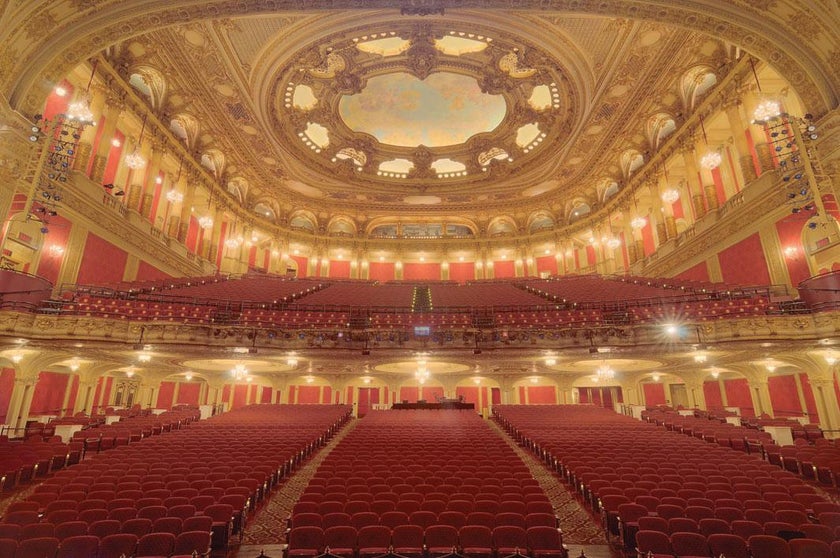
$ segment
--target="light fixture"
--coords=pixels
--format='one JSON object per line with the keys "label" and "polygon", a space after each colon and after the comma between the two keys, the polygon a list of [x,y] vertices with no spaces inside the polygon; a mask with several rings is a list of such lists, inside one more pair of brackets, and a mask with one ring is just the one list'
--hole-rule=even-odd
{"label": "light fixture", "polygon": [[675,203],[680,197],[679,191],[674,188],[669,188],[662,192],[661,197],[662,201],[666,203],[671,204]]}
{"label": "light fixture", "polygon": [[133,377],[136,371],[136,368],[133,366],[131,366],[126,369],[125,373],[128,378]]}
{"label": "light fixture", "polygon": [[142,353],[138,355],[138,361],[141,362],[146,363],[150,362],[151,358],[151,355],[144,353]]}
{"label": "light fixture", "polygon": [[616,249],[621,246],[621,240],[616,237],[612,237],[608,239],[606,243],[608,248],[612,249]]}
{"label": "light fixture", "polygon": [[53,244],[48,247],[49,256],[58,257],[64,254],[65,248],[57,244]]}
{"label": "light fixture", "polygon": [[314,382],[314,377],[310,376],[309,376],[307,377],[306,378],[306,382],[310,384]]}
{"label": "light fixture", "polygon": [[60,97],[64,97],[66,96],[68,92],[66,88],[62,86],[59,85],[54,89],[54,93],[58,96]]}
{"label": "light fixture", "polygon": [[532,377],[529,379],[532,384],[537,384],[539,380],[537,377]]}
{"label": "light fixture", "polygon": [[604,361],[602,361],[602,365],[596,369],[596,376],[600,379],[611,379],[615,378],[616,372]]}
{"label": "light fixture", "polygon": [[369,377],[363,377],[362,380],[364,384],[370,384],[371,382],[371,378]]}
{"label": "light fixture", "polygon": [[481,378],[476,377],[476,378],[473,379],[473,381],[476,385],[480,385],[481,383]]}
{"label": "light fixture", "polygon": [[184,376],[185,380],[187,381],[191,381],[193,377],[193,375],[191,372],[187,372]]}
{"label": "light fixture", "polygon": [[637,230],[644,228],[647,223],[647,219],[640,216],[636,216],[630,221],[630,225],[632,229]]}
{"label": "light fixture", "polygon": [[720,371],[716,368],[713,367],[710,372],[712,378],[717,379],[718,379],[720,375]]}
{"label": "light fixture", "polygon": [[838,359],[832,355],[827,355],[826,354],[825,359],[829,366],[832,366],[838,362]]}
{"label": "light fixture", "polygon": [[66,114],[67,118],[71,120],[75,120],[81,123],[93,123],[94,119],[93,113],[90,107],[89,90],[97,68],[98,60],[94,60],[92,64],[92,69],[90,78],[86,88],[81,94],[77,100],[69,104]]}
{"label": "light fixture", "polygon": [[653,373],[651,377],[654,382],[659,382],[661,379],[661,375],[658,373]]}
{"label": "light fixture", "polygon": [[287,360],[286,362],[287,366],[291,367],[293,368],[298,366],[298,359],[292,356],[290,356]]}
{"label": "light fixture", "polygon": [[23,354],[19,353],[16,353],[11,356],[12,363],[13,362],[17,364],[21,362],[23,358]]}
{"label": "light fixture", "polygon": [[775,371],[777,368],[777,366],[773,363],[767,363],[765,366],[768,372],[771,373],[775,372]]}
{"label": "light fixture", "polygon": [[793,246],[787,246],[789,247],[785,247],[783,251],[785,256],[789,258],[794,257],[797,253],[797,248]]}
{"label": "light fixture", "polygon": [[556,359],[552,357],[550,357],[545,360],[545,364],[548,366],[552,366],[556,365]]}
{"label": "light fixture", "polygon": [[128,155],[124,159],[126,166],[133,170],[137,170],[145,167],[146,161],[139,153],[141,144],[145,130],[147,115],[146,113],[143,118],[140,135],[132,153]]}
{"label": "light fixture", "polygon": [[769,99],[765,99],[758,104],[755,109],[753,115],[755,122],[759,123],[763,123],[778,117],[781,113],[781,107],[779,102]]}
{"label": "light fixture", "polygon": [[[722,162],[722,156],[717,150],[708,150],[707,153],[703,155],[700,161],[701,167],[710,171],[720,166]],[[701,114],[700,119],[700,123],[704,141],[704,143],[708,149],[708,141],[703,118]]]}
{"label": "light fixture", "polygon": [[677,325],[673,324],[666,324],[665,327],[665,332],[669,335],[676,335],[679,331],[679,329]]}
{"label": "light fixture", "polygon": [[708,358],[706,354],[702,353],[697,353],[699,354],[695,354],[693,358],[696,363],[703,363],[707,362]]}
{"label": "light fixture", "polygon": [[235,381],[241,381],[247,378],[249,373],[245,365],[241,363],[238,363],[232,368],[231,373]]}
{"label": "light fixture", "polygon": [[77,358],[73,358],[70,362],[69,367],[72,372],[76,372],[80,368],[80,364],[78,359]]}
{"label": "light fixture", "polygon": [[206,215],[199,218],[198,221],[199,226],[203,229],[209,229],[213,227],[214,221],[210,215]]}
{"label": "light fixture", "polygon": [[179,203],[183,201],[184,197],[183,193],[180,192],[174,189],[171,190],[166,193],[166,199],[171,203]]}

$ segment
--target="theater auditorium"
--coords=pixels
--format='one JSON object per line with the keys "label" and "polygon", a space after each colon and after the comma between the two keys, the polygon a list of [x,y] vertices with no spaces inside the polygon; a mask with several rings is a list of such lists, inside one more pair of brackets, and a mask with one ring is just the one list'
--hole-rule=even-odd
{"label": "theater auditorium", "polygon": [[9,0],[0,8],[0,558],[286,557],[397,558],[840,557],[840,225],[840,10],[831,0],[242,0]]}

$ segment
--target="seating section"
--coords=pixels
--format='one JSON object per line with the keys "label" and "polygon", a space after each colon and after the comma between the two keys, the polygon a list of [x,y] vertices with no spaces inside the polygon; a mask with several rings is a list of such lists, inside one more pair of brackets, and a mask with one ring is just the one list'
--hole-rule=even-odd
{"label": "seating section", "polygon": [[[840,537],[840,506],[831,502],[799,476],[764,460],[760,454],[749,454],[693,436],[679,435],[652,422],[639,421],[601,408],[578,406],[537,407],[521,406],[495,406],[494,419],[518,442],[532,451],[565,480],[578,499],[600,518],[607,537],[628,552],[634,552],[639,544],[654,555],[701,556],[719,555],[734,556],[748,547],[752,536],[822,538],[828,545]],[[694,541],[674,540],[676,533],[692,533]],[[694,545],[691,555],[676,548]]]}
{"label": "seating section", "polygon": [[[114,288],[79,287],[64,294],[61,301],[51,301],[46,311],[107,318],[206,324],[232,324],[266,327],[343,329],[351,325],[358,329],[403,329],[419,325],[455,328],[508,326],[545,328],[656,323],[676,319],[696,322],[781,312],[771,287],[701,286],[662,280],[590,275],[537,279],[483,280],[461,285],[446,282],[406,283],[398,282],[382,284],[367,280],[303,279],[264,275],[247,275],[237,278],[208,278],[192,281],[180,280],[158,285],[118,285]],[[423,307],[415,307],[415,295],[423,291]]]}
{"label": "seating section", "polygon": [[[226,548],[232,536],[241,535],[249,514],[253,513],[283,477],[290,475],[311,453],[325,444],[350,417],[351,407],[335,405],[254,405],[205,420],[188,423],[177,429],[90,456],[78,464],[61,470],[34,487],[32,494],[10,506],[0,522],[0,541],[13,540],[19,556],[95,556],[98,548],[99,556],[159,556],[205,554],[212,538],[213,548]],[[4,542],[0,542],[0,556],[15,556],[2,552]]]}
{"label": "seating section", "polygon": [[444,556],[457,549],[469,556],[509,555],[517,551],[537,556],[566,556],[553,509],[542,488],[512,449],[473,412],[408,410],[397,412],[372,412],[344,438],[324,460],[291,512],[288,535],[288,556],[313,556],[328,551],[339,556],[377,556],[389,551],[406,556]]}

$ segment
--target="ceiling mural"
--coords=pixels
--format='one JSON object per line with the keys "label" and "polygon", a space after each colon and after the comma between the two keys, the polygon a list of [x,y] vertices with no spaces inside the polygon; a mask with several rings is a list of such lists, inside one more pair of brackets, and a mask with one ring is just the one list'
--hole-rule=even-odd
{"label": "ceiling mural", "polygon": [[473,135],[494,130],[502,121],[506,113],[506,104],[502,96],[483,93],[474,78],[452,73],[433,73],[423,81],[405,72],[372,77],[362,92],[356,95],[342,97],[339,106],[339,114],[347,126],[353,130],[371,134],[384,144],[406,147],[424,145],[430,147],[441,147],[463,143]]}

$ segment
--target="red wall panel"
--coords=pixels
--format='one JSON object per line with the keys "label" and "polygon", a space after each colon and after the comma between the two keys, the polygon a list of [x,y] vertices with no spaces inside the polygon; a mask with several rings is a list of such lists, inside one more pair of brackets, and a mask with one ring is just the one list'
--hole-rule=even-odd
{"label": "red wall panel", "polygon": [[263,386],[262,397],[260,403],[273,403],[273,388],[271,387]]}
{"label": "red wall panel", "polygon": [[72,222],[59,215],[50,218],[49,230],[44,241],[44,248],[41,253],[38,267],[37,274],[54,284],[58,279],[60,268],[66,253],[58,254],[51,252],[50,248],[54,246],[66,249],[69,236],[72,226]]}
{"label": "red wall panel", "polygon": [[462,397],[466,403],[474,403],[478,409],[479,405],[479,388],[476,386],[460,386],[456,388],[456,397]]}
{"label": "red wall panel", "polygon": [[429,402],[435,402],[438,398],[442,398],[444,394],[444,390],[442,386],[423,386],[422,393],[423,399]]}
{"label": "red wall panel", "polygon": [[437,281],[441,279],[441,268],[439,263],[405,263],[403,266],[403,279],[409,281],[424,280]]}
{"label": "red wall panel", "polygon": [[528,386],[528,396],[529,404],[535,405],[536,404],[547,404],[552,405],[556,404],[556,388],[553,386]]}
{"label": "red wall panel", "polygon": [[39,373],[38,381],[35,386],[30,409],[30,415],[51,414],[58,414],[62,407],[63,400],[69,376],[65,374],[43,371]]}
{"label": "red wall panel", "polygon": [[675,276],[677,279],[691,281],[709,281],[708,269],[705,262],[701,262]]}
{"label": "red wall panel", "polygon": [[721,251],[718,256],[723,279],[727,283],[739,285],[766,285],[770,283],[769,273],[758,233],[756,233],[742,241]]}
{"label": "red wall panel", "polygon": [[297,265],[297,272],[296,276],[299,278],[307,277],[308,273],[308,258],[303,256],[294,256],[294,255],[290,258],[295,261]]}
{"label": "red wall panel", "polygon": [[[115,179],[118,168],[120,163],[123,146],[125,139],[124,134],[117,129],[114,134],[114,139],[119,141],[118,147],[112,144],[110,147],[102,181],[102,184],[113,184]],[[112,194],[123,189],[119,186],[117,186],[110,191]]]}
{"label": "red wall panel", "polygon": [[369,278],[370,280],[386,282],[387,281],[391,281],[395,279],[395,264],[392,262],[371,262],[369,265]]}
{"label": "red wall panel", "polygon": [[399,399],[401,401],[416,402],[418,399],[418,387],[414,386],[405,386],[400,388],[400,392]]}
{"label": "red wall panel", "polygon": [[324,404],[328,404],[331,402],[332,396],[332,390],[331,386],[323,386],[323,398],[322,403]]}
{"label": "red wall panel", "polygon": [[240,408],[247,405],[247,399],[248,384],[238,384],[234,386],[232,409]]}
{"label": "red wall panel", "polygon": [[597,262],[597,258],[595,248],[591,245],[587,245],[585,248],[586,257],[587,261],[587,266],[592,267],[590,266],[595,266]]}
{"label": "red wall panel", "polygon": [[170,409],[173,404],[174,391],[175,383],[171,381],[165,381],[161,383],[158,393],[157,402],[155,406],[156,408],[165,409]]}
{"label": "red wall panel", "polygon": [[642,383],[644,392],[646,405],[651,406],[662,405],[666,404],[664,384],[656,382],[658,383]]}
{"label": "red wall panel", "polygon": [[704,382],[703,387],[707,409],[719,409],[723,408],[722,398],[719,381],[717,380],[713,380]]}
{"label": "red wall panel", "polygon": [[[777,232],[782,250],[780,257],[783,257],[793,286],[797,284],[810,276],[810,272],[802,244],[802,231],[805,224],[800,217],[791,215],[782,219],[776,223]],[[792,248],[796,250],[790,254],[783,252],[787,248]]]}
{"label": "red wall panel", "polygon": [[351,274],[351,266],[349,261],[341,260],[331,260],[329,264],[329,277],[334,278],[350,278]]}
{"label": "red wall panel", "polygon": [[144,261],[140,261],[138,267],[136,279],[138,281],[155,281],[172,278],[171,275],[156,268],[152,265]]}
{"label": "red wall panel", "polygon": [[515,277],[515,262],[508,260],[502,260],[500,261],[493,261],[494,278],[511,278]]}
{"label": "red wall panel", "polygon": [[805,373],[800,373],[799,377],[802,388],[807,411],[809,415],[809,420],[813,423],[818,423],[820,419],[812,387],[811,387],[808,375]]}
{"label": "red wall panel", "polygon": [[755,412],[747,380],[743,377],[738,379],[730,379],[724,381],[725,389],[727,397],[727,406],[740,407],[742,416],[754,416]]}
{"label": "red wall panel", "polygon": [[127,260],[127,252],[111,244],[105,240],[93,234],[88,234],[76,283],[85,285],[98,284],[116,283],[122,280]]}
{"label": "red wall panel", "polygon": [[302,385],[298,387],[298,404],[316,404],[320,403],[320,386]]}
{"label": "red wall panel", "polygon": [[768,387],[773,411],[775,416],[801,416],[801,405],[799,401],[798,393],[794,375],[785,375],[769,376],[768,381]]}
{"label": "red wall panel", "polygon": [[500,405],[501,403],[501,392],[500,388],[494,387],[492,388],[491,389],[491,403],[494,405]]}
{"label": "red wall panel", "polygon": [[181,382],[179,386],[178,395],[176,404],[199,405],[200,384],[193,382]]}
{"label": "red wall panel", "polygon": [[[71,414],[76,402],[78,396],[79,384],[79,375],[71,375],[71,382],[70,393],[67,402],[67,413]],[[0,387],[0,393],[2,393],[2,387]]]}
{"label": "red wall panel", "polygon": [[475,279],[475,267],[474,262],[457,262],[449,264],[449,280],[461,283],[465,283]]}
{"label": "red wall panel", "polygon": [[654,253],[656,250],[653,234],[652,224],[649,217],[645,226],[641,230],[643,245],[644,256],[648,256]]}
{"label": "red wall panel", "polygon": [[546,272],[550,275],[557,275],[558,273],[557,258],[551,254],[547,256],[540,256],[535,259],[536,263],[537,274],[539,275],[543,272]]}
{"label": "red wall panel", "polygon": [[[66,113],[69,103],[73,96],[74,86],[67,81],[62,79],[56,86],[46,99],[43,114],[43,120],[53,120],[57,115]],[[59,87],[64,88],[66,92],[64,96],[60,96],[54,91]]]}

